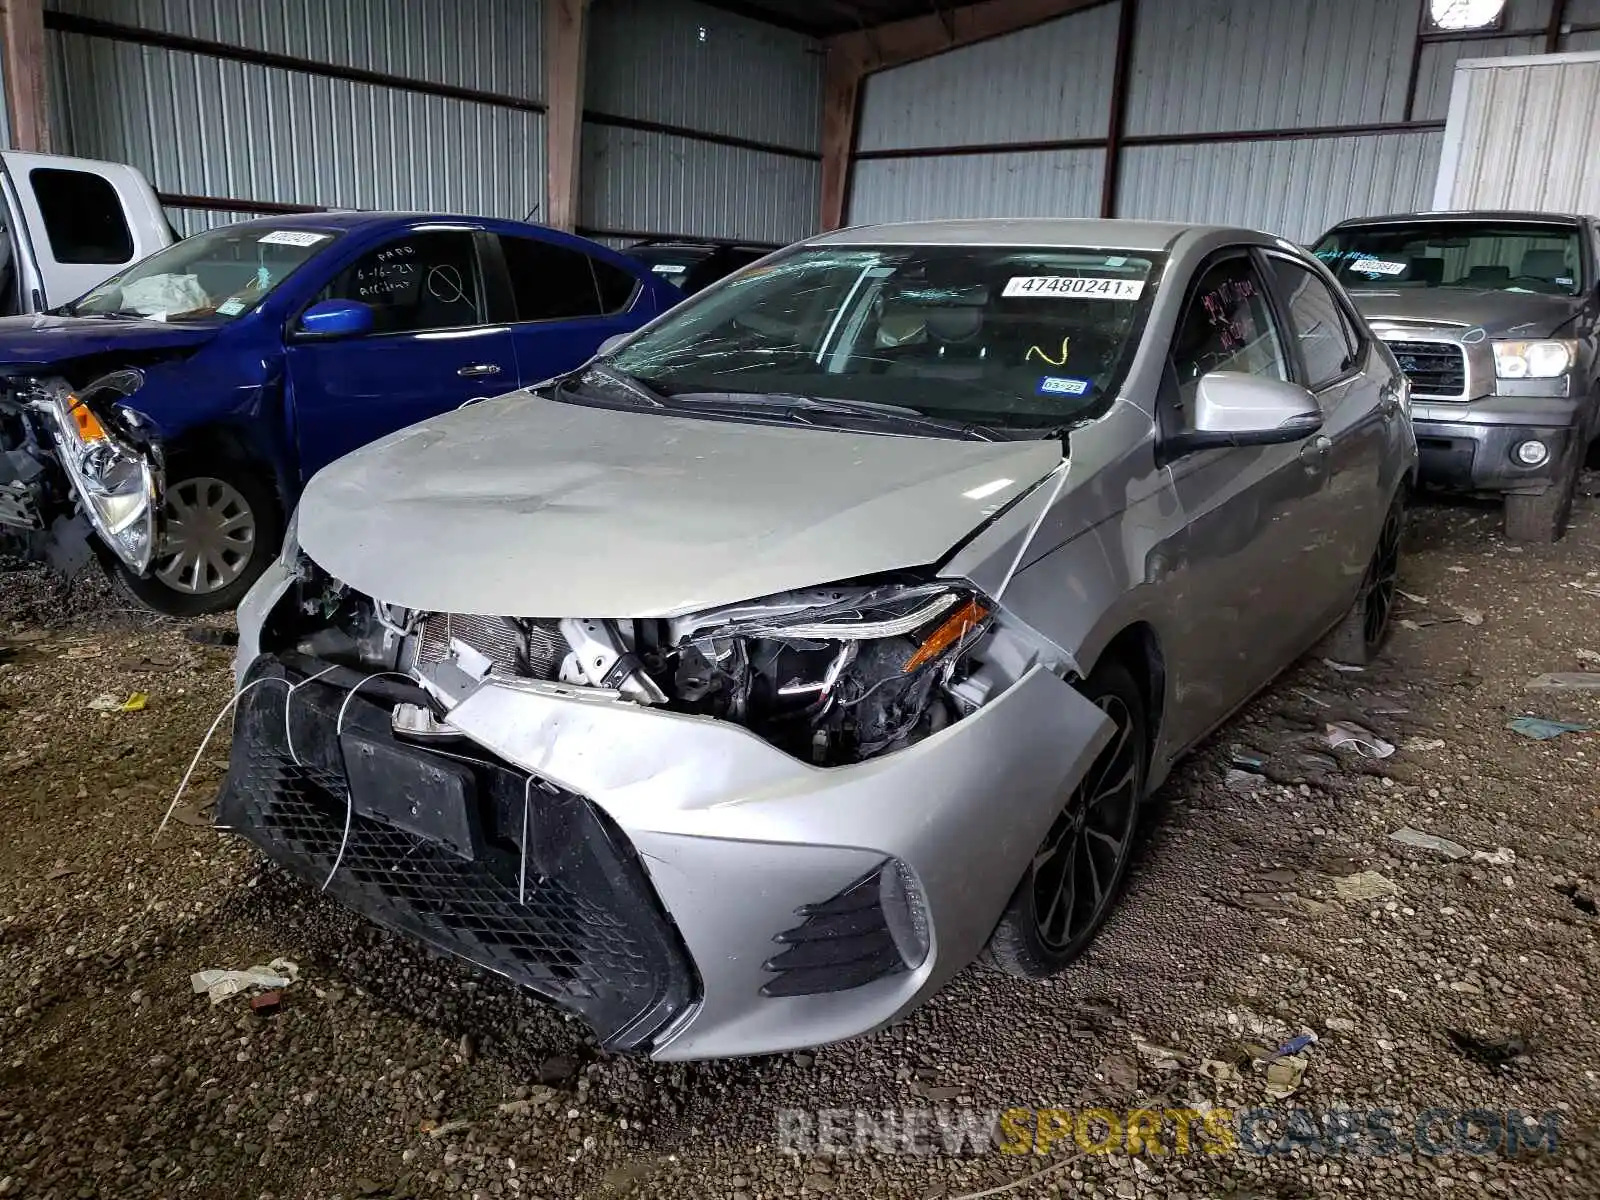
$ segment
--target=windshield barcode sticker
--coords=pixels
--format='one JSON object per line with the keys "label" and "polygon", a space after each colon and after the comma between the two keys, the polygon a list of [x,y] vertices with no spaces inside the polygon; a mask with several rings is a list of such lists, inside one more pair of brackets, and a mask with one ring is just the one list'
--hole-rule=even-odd
{"label": "windshield barcode sticker", "polygon": [[260,244],[297,246],[298,247],[308,247],[328,238],[330,234],[306,231],[278,230],[264,235],[258,239]]}
{"label": "windshield barcode sticker", "polygon": [[1397,275],[1402,273],[1407,269],[1408,263],[1401,261],[1391,261],[1372,258],[1361,258],[1351,264],[1349,270],[1357,273],[1381,275]]}
{"label": "windshield barcode sticker", "polygon": [[1142,295],[1144,281],[1122,278],[1074,276],[1035,276],[1031,277],[1012,277],[1006,284],[1002,294],[1006,297],[1030,296],[1117,300],[1136,300]]}

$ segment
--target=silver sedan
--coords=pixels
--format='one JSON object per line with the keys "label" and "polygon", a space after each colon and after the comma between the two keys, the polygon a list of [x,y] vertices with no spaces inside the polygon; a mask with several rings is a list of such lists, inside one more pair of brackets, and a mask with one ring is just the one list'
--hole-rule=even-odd
{"label": "silver sedan", "polygon": [[1079,955],[1106,919],[1129,869],[1141,810],[1179,757],[1310,647],[1356,663],[1380,649],[1394,593],[1404,496],[1417,467],[1406,380],[1322,265],[1288,242],[1241,229],[1055,220],[942,222],[845,229],[786,249],[696,296],[570,375],[411,427],[349,455],[310,481],[283,552],[240,607],[239,708],[220,818],[286,866],[377,921],[502,974],[586,1018],[604,1046],[675,1060],[773,1052],[855,1037],[894,1021],[979,957],[1028,979],[1053,975]]}

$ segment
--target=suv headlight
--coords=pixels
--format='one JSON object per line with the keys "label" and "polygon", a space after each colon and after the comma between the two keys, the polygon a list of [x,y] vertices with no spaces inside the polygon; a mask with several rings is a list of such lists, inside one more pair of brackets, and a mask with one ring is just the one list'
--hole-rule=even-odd
{"label": "suv headlight", "polygon": [[1541,340],[1537,341],[1494,341],[1493,348],[1497,377],[1504,379],[1545,379],[1558,377],[1571,369],[1577,359],[1577,342],[1570,340]]}

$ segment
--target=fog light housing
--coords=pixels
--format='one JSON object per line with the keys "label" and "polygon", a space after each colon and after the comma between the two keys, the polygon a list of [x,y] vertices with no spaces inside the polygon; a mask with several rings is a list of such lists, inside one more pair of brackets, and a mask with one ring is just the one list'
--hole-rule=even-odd
{"label": "fog light housing", "polygon": [[930,948],[930,931],[925,901],[918,879],[907,864],[897,859],[885,864],[879,875],[879,900],[885,921],[896,949],[908,970],[917,970],[926,959]]}
{"label": "fog light housing", "polygon": [[1549,448],[1541,441],[1537,439],[1530,439],[1519,442],[1513,449],[1513,456],[1519,464],[1529,467],[1536,467],[1542,465],[1548,460],[1550,455]]}

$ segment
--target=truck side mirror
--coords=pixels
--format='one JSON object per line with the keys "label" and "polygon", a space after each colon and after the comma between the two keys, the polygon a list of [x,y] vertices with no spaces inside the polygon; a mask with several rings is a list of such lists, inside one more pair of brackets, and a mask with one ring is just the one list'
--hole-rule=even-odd
{"label": "truck side mirror", "polygon": [[370,306],[359,301],[332,299],[315,303],[303,312],[298,333],[302,338],[329,339],[361,336],[370,332],[374,326],[374,313]]}

